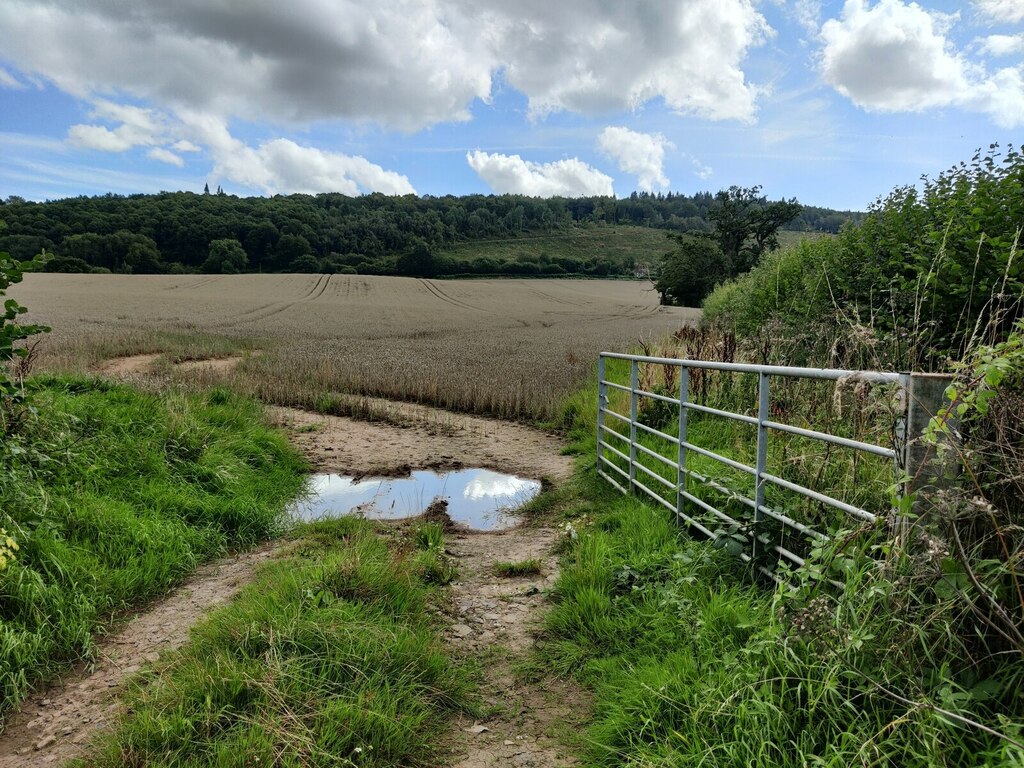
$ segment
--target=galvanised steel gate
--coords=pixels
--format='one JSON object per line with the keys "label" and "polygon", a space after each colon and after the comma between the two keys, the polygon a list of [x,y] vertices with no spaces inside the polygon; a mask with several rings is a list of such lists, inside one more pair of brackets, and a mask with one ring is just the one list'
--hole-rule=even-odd
{"label": "galvanised steel gate", "polygon": [[[639,491],[671,510],[683,521],[710,538],[718,537],[706,524],[716,522],[747,530],[753,521],[753,535],[747,537],[750,548],[739,555],[770,577],[778,577],[758,559],[769,547],[772,556],[802,567],[805,558],[760,532],[760,525],[766,518],[801,536],[819,540],[827,539],[827,533],[800,522],[766,503],[766,489],[773,484],[861,521],[875,521],[880,514],[768,472],[768,450],[772,432],[786,433],[889,459],[894,464],[894,479],[902,469],[913,469],[914,458],[903,435],[922,428],[936,412],[948,377],[924,375],[929,385],[915,387],[919,374],[759,365],[654,357],[604,352],[600,354],[597,441],[597,468],[599,475],[623,493]],[[852,380],[866,385],[895,384],[901,389],[906,407],[890,445],[880,445],[774,421],[771,417],[772,380],[784,377],[835,381]],[[757,417],[695,403],[690,396],[690,372],[696,369],[757,375]],[[756,459],[754,467],[693,443],[688,437],[687,422],[692,411],[741,422],[756,428]],[[754,493],[750,498],[722,485],[717,479],[688,469],[687,456],[694,453],[754,478]],[[672,435],[641,422],[638,416],[643,397],[678,407],[678,434]],[[640,389],[640,364],[677,367],[678,371],[678,395],[673,396]],[[688,478],[750,509],[751,519],[739,521],[686,488]],[[628,386],[607,380],[607,363],[610,359],[630,362],[630,382]],[[674,446],[675,456],[667,456],[639,443],[639,437],[650,434]],[[629,413],[619,413],[610,407],[609,391],[620,391],[629,397]],[[675,478],[667,478],[637,460],[639,454],[661,463],[675,471]],[[649,483],[659,483],[675,496],[675,504],[650,488]],[[608,419],[613,419],[622,431],[610,426]],[[610,443],[609,438],[618,440],[620,448]],[[704,512],[703,522],[694,515]]]}

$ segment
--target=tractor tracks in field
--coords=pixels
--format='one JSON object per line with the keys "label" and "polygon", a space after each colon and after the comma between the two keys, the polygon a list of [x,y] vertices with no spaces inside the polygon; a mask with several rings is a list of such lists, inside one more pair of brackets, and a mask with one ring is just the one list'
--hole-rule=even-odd
{"label": "tractor tracks in field", "polygon": [[440,288],[435,282],[428,279],[419,279],[419,281],[426,289],[431,294],[443,302],[462,309],[468,309],[473,311],[489,313],[488,310],[478,307],[453,297]]}
{"label": "tractor tracks in field", "polygon": [[327,274],[320,274],[311,288],[303,295],[296,299],[280,302],[271,302],[258,306],[215,325],[218,327],[223,328],[261,321],[285,312],[299,304],[317,300],[323,296],[330,284],[333,275]]}

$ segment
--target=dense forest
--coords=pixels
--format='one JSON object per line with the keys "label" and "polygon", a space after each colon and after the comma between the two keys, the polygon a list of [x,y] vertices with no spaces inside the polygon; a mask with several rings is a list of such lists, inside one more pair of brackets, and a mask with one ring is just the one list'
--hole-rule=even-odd
{"label": "dense forest", "polygon": [[[632,273],[633,264],[596,256],[549,259],[533,256],[482,264],[445,255],[445,251],[461,243],[563,232],[575,227],[629,225],[683,232],[710,231],[709,214],[716,197],[709,192],[694,195],[634,193],[627,198],[602,197],[541,199],[515,195],[482,195],[433,197],[369,195],[354,197],[336,194],[274,196],[270,198],[180,192],[148,195],[81,197],[36,203],[13,197],[0,202],[0,218],[8,225],[0,239],[0,249],[26,260],[43,251],[50,255],[49,271],[107,271],[125,273],[282,271],[420,275],[489,274],[578,274],[599,276]],[[859,219],[859,214],[806,206],[787,227],[794,230],[837,232],[846,221]]]}

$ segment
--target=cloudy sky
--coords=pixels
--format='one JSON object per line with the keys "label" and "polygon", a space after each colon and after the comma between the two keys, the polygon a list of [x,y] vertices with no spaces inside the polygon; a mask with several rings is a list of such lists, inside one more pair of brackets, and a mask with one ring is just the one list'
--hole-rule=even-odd
{"label": "cloudy sky", "polygon": [[1024,136],[1024,0],[968,0],[964,2],[881,0],[358,0],[4,0],[0,5],[0,195],[42,199],[83,194],[202,190],[204,183],[240,194],[336,191],[433,194],[486,192],[540,195],[629,194],[633,189],[687,192],[761,183],[768,194],[831,207],[861,208],[892,187],[941,171],[991,143],[1019,143]]}

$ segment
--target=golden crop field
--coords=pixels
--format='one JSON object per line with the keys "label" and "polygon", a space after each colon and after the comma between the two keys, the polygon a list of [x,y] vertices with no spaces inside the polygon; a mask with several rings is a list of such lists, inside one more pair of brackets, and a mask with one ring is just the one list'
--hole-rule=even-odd
{"label": "golden crop field", "polygon": [[274,403],[309,406],[335,393],[353,393],[425,402],[457,410],[485,412],[508,417],[550,417],[560,401],[592,372],[598,351],[628,348],[640,341],[660,338],[695,320],[697,310],[660,306],[650,283],[608,280],[501,280],[453,281],[342,275],[138,276],[31,274],[11,294],[31,309],[28,318],[54,327],[39,349],[38,364],[49,369],[88,370],[108,358],[143,353],[163,353],[171,360],[221,356],[253,349],[230,374],[236,385]]}

